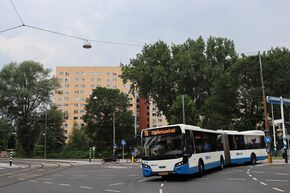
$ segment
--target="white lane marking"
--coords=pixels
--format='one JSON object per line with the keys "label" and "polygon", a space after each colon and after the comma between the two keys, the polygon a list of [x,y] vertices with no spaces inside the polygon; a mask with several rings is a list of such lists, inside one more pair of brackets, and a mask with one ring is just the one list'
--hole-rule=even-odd
{"label": "white lane marking", "polygon": [[87,189],[94,189],[92,187],[84,186],[80,186],[80,188]]}
{"label": "white lane marking", "polygon": [[250,175],[249,173],[249,177],[252,177],[251,173]]}
{"label": "white lane marking", "polygon": [[256,181],[258,180],[255,178],[251,178]]}
{"label": "white lane marking", "polygon": [[144,182],[148,180],[146,179],[140,179],[142,180],[137,180],[137,182]]}
{"label": "white lane marking", "polygon": [[105,189],[104,191],[109,192],[116,192],[117,193],[121,191],[117,190]]}
{"label": "white lane marking", "polygon": [[52,184],[54,183],[50,182],[45,181],[45,182],[42,183],[46,184]]}
{"label": "white lane marking", "polygon": [[114,186],[123,185],[125,183],[116,183],[112,184],[109,184],[109,186]]}
{"label": "white lane marking", "polygon": [[244,178],[228,178],[229,181],[243,181],[247,179]]}
{"label": "white lane marking", "polygon": [[65,184],[61,183],[62,184],[58,184],[62,186],[67,186],[67,187],[72,185],[68,184]]}
{"label": "white lane marking", "polygon": [[36,180],[28,180],[31,182],[39,182]]}
{"label": "white lane marking", "polygon": [[290,174],[286,173],[274,173],[275,175],[288,176]]}
{"label": "white lane marking", "polygon": [[288,182],[288,180],[282,180],[270,179],[266,179],[266,181],[271,182]]}
{"label": "white lane marking", "polygon": [[163,183],[159,186],[163,187],[164,185],[164,183]]}
{"label": "white lane marking", "polygon": [[159,193],[163,193],[163,190],[161,189],[159,189]]}
{"label": "white lane marking", "polygon": [[273,187],[271,188],[280,192],[286,192],[284,190]]}
{"label": "white lane marking", "polygon": [[245,173],[249,174],[251,172],[248,171]]}
{"label": "white lane marking", "polygon": [[259,183],[265,186],[268,185],[266,183],[262,182]]}

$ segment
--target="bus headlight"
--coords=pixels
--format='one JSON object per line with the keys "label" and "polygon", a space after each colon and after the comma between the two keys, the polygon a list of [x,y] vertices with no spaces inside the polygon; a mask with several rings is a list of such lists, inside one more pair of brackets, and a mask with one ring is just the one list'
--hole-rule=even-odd
{"label": "bus headlight", "polygon": [[186,164],[182,161],[177,163],[176,162],[175,167],[180,166]]}
{"label": "bus headlight", "polygon": [[150,166],[146,164],[142,164],[142,167],[150,169]]}

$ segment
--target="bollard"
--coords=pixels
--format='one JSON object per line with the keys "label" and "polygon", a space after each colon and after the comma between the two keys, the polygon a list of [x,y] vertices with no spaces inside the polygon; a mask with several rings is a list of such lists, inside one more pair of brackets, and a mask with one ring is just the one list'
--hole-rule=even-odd
{"label": "bollard", "polygon": [[134,157],[133,155],[131,159],[132,161],[131,160],[132,164],[134,164],[134,160],[135,162]]}
{"label": "bollard", "polygon": [[91,151],[92,151],[90,146],[89,151],[89,163],[91,163]]}
{"label": "bollard", "polygon": [[10,166],[12,166],[12,157],[13,153],[12,155],[12,149],[10,149]]}

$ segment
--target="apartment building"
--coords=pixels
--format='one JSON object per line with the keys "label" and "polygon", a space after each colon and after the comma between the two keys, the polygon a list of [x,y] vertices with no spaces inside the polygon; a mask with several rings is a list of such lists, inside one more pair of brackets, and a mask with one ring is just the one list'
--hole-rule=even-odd
{"label": "apartment building", "polygon": [[[123,84],[121,77],[120,79],[121,71],[121,67],[117,66],[111,67],[86,67],[64,66],[62,67],[56,67],[56,76],[60,81],[60,86],[59,92],[55,94],[54,98],[56,106],[64,112],[67,116],[65,116],[65,121],[63,125],[67,137],[69,137],[74,126],[80,127],[84,124],[81,118],[85,112],[84,108],[85,104],[85,100],[89,97],[93,89],[97,87],[103,87],[117,89],[124,93],[128,94],[130,89],[130,83]],[[131,103],[130,111],[132,109],[134,117],[137,113],[137,127],[138,133],[144,128],[164,125],[168,125],[164,117],[156,113],[156,105],[150,102],[147,102],[143,99],[135,98],[130,94],[129,96]]]}

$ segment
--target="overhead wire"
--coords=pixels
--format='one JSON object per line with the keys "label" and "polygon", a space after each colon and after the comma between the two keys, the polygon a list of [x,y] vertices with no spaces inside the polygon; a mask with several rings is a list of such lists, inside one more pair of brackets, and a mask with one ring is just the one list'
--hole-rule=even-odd
{"label": "overhead wire", "polygon": [[86,38],[73,35],[60,32],[52,30],[39,27],[31,25],[25,24],[19,12],[14,4],[12,0],[10,0],[10,2],[12,5],[15,11],[18,16],[19,20],[20,20],[22,25],[20,25],[6,29],[0,31],[0,33],[2,33],[16,29],[22,27],[26,27],[32,29],[37,30],[54,34],[59,35],[76,39],[81,40],[86,42],[91,41],[89,42],[94,42],[108,44],[125,46],[138,47],[144,47],[142,46],[144,45],[119,42],[108,41],[100,40]]}

